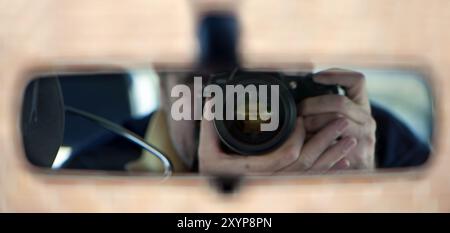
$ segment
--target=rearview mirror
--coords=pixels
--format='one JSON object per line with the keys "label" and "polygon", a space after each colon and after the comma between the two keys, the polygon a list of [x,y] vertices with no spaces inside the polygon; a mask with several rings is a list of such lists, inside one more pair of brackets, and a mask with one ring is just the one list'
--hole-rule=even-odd
{"label": "rearview mirror", "polygon": [[[356,67],[330,71],[327,67],[319,67],[314,71],[275,69],[247,69],[243,71],[215,74],[189,70],[166,69],[162,70],[142,69],[108,72],[36,73],[26,89],[22,109],[22,135],[27,158],[33,165],[54,170],[78,169],[84,170],[120,171],[133,174],[147,173],[154,175],[209,173],[221,173],[242,174],[235,171],[240,166],[229,167],[218,164],[216,168],[212,165],[203,172],[199,166],[200,119],[195,119],[194,113],[201,107],[200,115],[205,111],[204,102],[190,104],[196,99],[195,78],[200,78],[200,91],[210,96],[200,96],[200,101],[213,97],[218,98],[218,93],[208,92],[208,84],[224,89],[232,84],[247,86],[254,83],[261,85],[265,75],[280,78],[279,86],[287,89],[276,96],[280,106],[265,106],[267,115],[281,108],[276,131],[262,132],[259,127],[265,121],[261,112],[257,113],[254,120],[248,116],[251,97],[244,98],[243,119],[235,121],[222,118],[214,122],[216,140],[207,143],[217,143],[217,148],[232,158],[259,158],[262,162],[265,154],[272,154],[284,146],[295,133],[296,119],[303,119],[304,135],[299,138],[304,149],[331,122],[339,118],[348,118],[348,130],[337,136],[328,147],[328,151],[345,138],[355,140],[354,152],[340,158],[327,168],[328,172],[359,170],[370,172],[374,169],[420,166],[426,162],[432,150],[432,140],[434,120],[432,95],[425,73],[417,69],[407,69]],[[309,88],[327,87],[327,78],[316,78],[320,76],[336,76],[339,80],[336,85],[342,93],[324,92],[306,94]],[[352,96],[352,86],[345,86],[346,78],[355,74],[361,76],[364,97]],[[342,112],[331,104],[337,98],[352,101],[339,107],[355,109]],[[315,173],[311,167],[302,172],[299,165],[298,171],[290,169],[275,174],[306,174]],[[254,169],[248,164],[248,174],[273,174],[272,170]],[[232,102],[224,97],[223,104],[213,106],[214,111]],[[299,81],[306,80],[308,73],[315,87],[309,86]],[[293,100],[291,104],[282,104],[284,96]],[[373,131],[365,131],[373,119]],[[371,119],[366,122],[361,122],[365,114]],[[238,112],[231,116],[239,116],[239,106],[232,108]],[[373,159],[373,164],[367,166],[363,164]],[[255,109],[262,109],[261,100]],[[236,75],[234,81],[230,82],[231,75]],[[321,150],[322,156],[326,154],[327,150]],[[280,129],[285,129],[283,138]],[[370,159],[357,154],[362,153]],[[365,97],[370,102],[364,103]],[[320,155],[315,160],[320,162]],[[269,168],[270,159],[266,163]],[[357,160],[368,159],[362,162]]]}

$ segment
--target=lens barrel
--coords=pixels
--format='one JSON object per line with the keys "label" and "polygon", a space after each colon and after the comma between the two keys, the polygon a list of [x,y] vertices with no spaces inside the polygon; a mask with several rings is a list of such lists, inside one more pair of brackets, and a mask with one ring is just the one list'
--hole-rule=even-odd
{"label": "lens barrel", "polygon": [[[260,120],[237,120],[235,117],[234,120],[226,120],[224,115],[222,120],[214,120],[214,124],[218,134],[224,146],[233,152],[242,155],[256,155],[266,153],[279,147],[289,136],[295,127],[297,115],[297,110],[295,101],[286,84],[278,77],[275,74],[262,72],[258,73],[250,72],[243,72],[236,75],[233,79],[226,83],[226,85],[242,85],[246,87],[249,85],[254,85],[258,88],[261,85],[267,85],[268,89],[275,85],[279,87],[279,115],[279,124],[275,131],[262,131],[257,128],[263,122]],[[231,98],[224,98],[224,106],[226,106],[226,100],[233,99],[234,102],[236,95]],[[246,109],[249,108],[251,103],[246,102]],[[235,101],[234,105],[236,113],[238,107]],[[266,102],[270,103],[270,94]],[[235,93],[226,93],[228,95]],[[266,93],[272,93],[269,91]],[[259,88],[258,91],[259,98]]]}

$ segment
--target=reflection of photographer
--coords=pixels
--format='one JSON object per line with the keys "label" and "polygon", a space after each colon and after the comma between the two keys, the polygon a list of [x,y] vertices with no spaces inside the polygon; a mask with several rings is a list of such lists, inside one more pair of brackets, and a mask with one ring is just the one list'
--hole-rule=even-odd
{"label": "reflection of photographer", "polygon": [[[373,169],[375,165],[374,153],[375,149],[375,133],[376,123],[372,117],[369,103],[362,74],[350,71],[337,69],[330,69],[316,74],[313,78],[315,82],[330,85],[338,85],[346,89],[346,96],[331,94],[307,98],[297,104],[298,112],[293,131],[282,145],[266,154],[248,155],[243,156],[223,151],[220,140],[213,122],[205,119],[201,120],[198,153],[199,172],[210,173],[262,173],[318,171],[323,172],[344,169]],[[175,85],[182,83],[184,79],[180,77],[162,77],[162,98],[168,127],[171,131],[171,138],[178,153],[188,155],[183,159],[192,165],[196,154],[194,121],[176,121],[171,118],[169,107],[173,104],[173,100],[168,94]],[[192,107],[191,102],[188,98],[183,106]],[[208,100],[204,109],[209,109],[211,104]]]}
{"label": "reflection of photographer", "polygon": [[[195,171],[198,167],[199,173],[270,174],[282,172],[302,173],[307,172],[330,172],[349,169],[364,169],[369,170],[378,167],[402,167],[420,165],[427,159],[430,151],[428,146],[422,142],[406,125],[384,109],[370,104],[368,98],[363,74],[347,70],[337,69],[331,69],[314,74],[314,81],[323,84],[336,84],[346,88],[346,96],[334,95],[324,95],[307,98],[300,102],[297,107],[299,111],[294,130],[286,141],[278,148],[265,154],[243,156],[223,149],[213,121],[203,119],[199,126],[195,120],[174,120],[170,115],[170,110],[173,102],[178,100],[170,97],[170,93],[173,87],[179,84],[184,84],[192,87],[192,80],[181,76],[169,75],[161,78],[161,103],[162,109],[153,114],[146,137],[149,141],[162,150],[175,162],[176,171]],[[144,156],[139,160],[131,164],[128,168],[146,170],[158,170],[158,160],[152,160],[153,156]],[[188,98],[183,105],[190,108],[194,107]],[[205,105],[212,104],[207,101]]]}

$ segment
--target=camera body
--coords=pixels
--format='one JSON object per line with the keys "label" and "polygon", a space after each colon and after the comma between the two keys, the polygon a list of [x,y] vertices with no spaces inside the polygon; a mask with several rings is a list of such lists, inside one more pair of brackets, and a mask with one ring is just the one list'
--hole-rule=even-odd
{"label": "camera body", "polygon": [[[237,69],[229,72],[222,72],[209,76],[210,84],[214,84],[219,85],[224,91],[227,85],[242,85],[245,87],[248,85],[266,85],[272,87],[274,85],[278,86],[279,92],[279,103],[278,107],[279,111],[279,124],[277,129],[273,131],[262,131],[250,126],[257,126],[261,124],[261,120],[227,120],[224,115],[223,120],[214,120],[214,124],[218,135],[221,140],[221,147],[226,152],[242,155],[257,155],[266,153],[276,149],[283,144],[294,130],[298,114],[297,105],[303,100],[310,97],[332,94],[340,94],[341,90],[339,86],[335,85],[325,85],[314,82],[312,73],[290,75],[285,73],[279,72],[249,71]],[[227,105],[225,97],[223,106]],[[234,105],[236,109],[236,101]]]}

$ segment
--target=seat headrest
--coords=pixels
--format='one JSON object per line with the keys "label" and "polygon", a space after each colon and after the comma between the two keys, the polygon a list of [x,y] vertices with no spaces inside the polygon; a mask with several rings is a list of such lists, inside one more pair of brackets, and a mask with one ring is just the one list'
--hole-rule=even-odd
{"label": "seat headrest", "polygon": [[32,164],[43,167],[51,167],[52,164],[62,143],[64,130],[64,105],[59,82],[57,78],[42,78],[32,81],[26,88],[22,107],[21,126],[22,137],[27,158]]}

